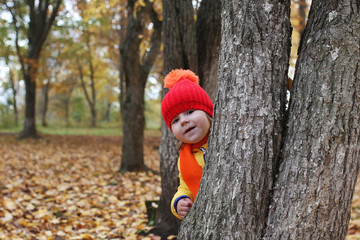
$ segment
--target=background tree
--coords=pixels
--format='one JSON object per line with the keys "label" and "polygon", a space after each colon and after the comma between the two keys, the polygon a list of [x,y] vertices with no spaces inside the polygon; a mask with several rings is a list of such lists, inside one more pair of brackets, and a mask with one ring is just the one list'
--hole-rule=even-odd
{"label": "background tree", "polygon": [[40,108],[41,114],[41,125],[44,127],[48,126],[47,120],[46,116],[48,111],[49,105],[49,95],[52,84],[55,82],[60,70],[60,58],[59,60],[61,42],[57,42],[51,43],[47,42],[46,46],[48,50],[43,53],[39,60],[38,79],[37,77],[38,83],[41,89],[43,99],[41,103],[42,103]]}
{"label": "background tree", "polygon": [[[36,96],[36,77],[41,50],[60,7],[61,0],[34,1],[34,0],[25,1],[19,0],[20,1],[2,2],[6,7],[12,17],[12,21],[15,31],[16,36],[15,43],[25,83],[26,90],[25,103],[25,115],[24,128],[22,133],[22,137],[33,137],[37,136],[36,125],[36,114],[35,110]],[[26,33],[27,44],[26,49],[21,49],[20,44],[20,40]]]}
{"label": "background tree", "polygon": [[[359,128],[360,105],[359,40],[359,5],[353,0],[323,2],[316,0],[312,4],[308,22],[301,45],[289,111],[286,134],[281,134],[284,127],[284,92],[286,88],[286,67],[289,55],[289,7],[287,2],[269,3],[254,1],[243,1],[241,6],[223,2],[223,48],[221,52],[218,89],[216,98],[215,115],[209,147],[209,155],[198,197],[182,225],[180,239],[216,239],[220,238],[243,239],[342,239],[346,236],[350,204],[359,169],[360,139]],[[241,23],[234,20],[241,19]]]}
{"label": "background tree", "polygon": [[[96,128],[97,122],[97,92],[95,86],[98,80],[99,76],[98,72],[100,68],[101,58],[96,57],[96,52],[94,49],[97,42],[100,38],[96,36],[98,27],[100,22],[98,16],[93,16],[92,14],[95,8],[102,3],[94,2],[88,2],[79,0],[76,5],[82,19],[78,22],[80,31],[80,41],[79,45],[80,49],[78,49],[77,54],[77,63],[80,82],[81,87],[85,96],[86,102],[88,103],[91,115],[91,126]],[[96,41],[92,39],[95,37]]]}
{"label": "background tree", "polygon": [[15,126],[18,126],[19,124],[19,118],[17,102],[18,84],[17,85],[18,80],[16,80],[17,76],[13,69],[9,68],[9,88],[11,89],[12,93],[11,105],[12,105],[14,113],[14,118]]}
{"label": "background tree", "polygon": [[[128,0],[128,14],[126,36],[121,48],[121,70],[123,70],[122,78],[125,84],[125,91],[123,94],[124,98],[121,103],[122,107],[123,133],[123,137],[127,141],[123,141],[122,150],[122,157],[120,171],[127,171],[142,170],[146,169],[144,162],[143,153],[144,129],[145,125],[144,108],[144,92],[146,81],[155,60],[159,52],[161,43],[161,22],[159,19],[158,14],[154,9],[155,1],[142,1]],[[143,37],[149,30],[151,33],[151,37],[147,42],[143,42]],[[140,51],[141,44],[145,44],[145,51]]]}
{"label": "background tree", "polygon": [[[163,53],[164,63],[164,75],[177,68],[190,69],[195,72],[201,72],[201,85],[212,92],[213,81],[217,78],[213,76],[215,67],[217,69],[218,56],[220,41],[220,37],[210,35],[215,34],[220,35],[220,1],[213,1],[203,0],[199,9],[198,22],[194,21],[194,8],[191,1],[173,1],[163,0],[163,33],[164,49]],[[162,127],[162,137],[159,151],[162,185],[162,193],[160,199],[156,222],[156,228],[154,232],[164,238],[169,235],[178,233],[179,222],[172,214],[170,210],[170,202],[178,186],[178,177],[177,162],[178,156],[177,141],[173,134],[163,122]],[[198,43],[207,45],[198,47]]]}
{"label": "background tree", "polygon": [[8,81],[5,85],[5,89],[11,89],[12,95],[9,100],[12,106],[14,114],[14,121],[16,126],[18,126],[19,117],[18,116],[17,96],[18,90],[18,69],[16,68],[16,64],[14,58],[16,57],[16,53],[14,49],[8,42],[11,42],[11,26],[6,21],[2,21],[0,28],[0,35],[3,36],[0,40],[0,59],[3,59],[9,70],[8,73]]}
{"label": "background tree", "polygon": [[18,72],[16,68],[10,61],[6,56],[5,61],[5,62],[9,68],[8,75],[8,81],[5,85],[4,83],[4,88],[5,90],[10,89],[11,91],[11,96],[9,96],[7,101],[12,107],[14,115],[14,120],[15,126],[18,126],[19,120],[18,106],[17,102],[18,90],[18,82],[19,84],[18,76]]}
{"label": "background tree", "polygon": [[[94,61],[93,55],[92,53],[92,49],[90,45],[90,36],[88,32],[84,32],[84,33],[86,40],[86,54],[85,52],[86,58],[85,63],[77,56],[78,69],[79,73],[79,77],[82,89],[84,93],[85,97],[86,100],[89,105],[90,110],[91,114],[91,127],[95,127],[97,124],[96,93],[95,82],[95,70],[93,61]],[[85,78],[86,71],[90,74],[88,75],[89,81],[89,87],[87,87],[87,86]],[[87,67],[88,72],[84,68],[84,64],[88,64]]]}
{"label": "background tree", "polygon": [[60,114],[59,115],[64,118],[65,125],[66,127],[70,127],[70,106],[72,94],[74,90],[77,85],[77,79],[75,79],[75,76],[67,76],[67,78],[63,79],[61,82],[57,81],[52,87],[54,90],[56,98],[54,105],[62,110]]}
{"label": "background tree", "polygon": [[11,111],[14,114],[8,114],[9,112],[8,110],[5,115],[11,115],[11,120],[9,117],[8,121],[4,121],[5,125],[9,125],[10,122],[14,123],[15,126],[18,126],[19,117],[19,113],[17,101],[19,84],[18,76],[18,72],[16,68],[11,64],[7,63],[9,67],[8,72],[8,79],[0,85],[3,89],[3,93],[5,94],[1,95],[6,98],[6,109]]}
{"label": "background tree", "polygon": [[201,85],[205,90],[214,102],[215,97],[215,93],[217,82],[217,75],[220,49],[221,33],[221,1],[219,0],[212,1],[206,0],[202,0],[199,8],[197,16],[196,27],[197,45],[198,59],[198,75],[201,81]]}

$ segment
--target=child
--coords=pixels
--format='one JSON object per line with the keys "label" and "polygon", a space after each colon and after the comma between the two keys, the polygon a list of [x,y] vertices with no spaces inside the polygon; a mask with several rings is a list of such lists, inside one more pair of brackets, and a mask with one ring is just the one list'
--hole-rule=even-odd
{"label": "child", "polygon": [[177,69],[170,72],[164,79],[164,87],[170,89],[168,93],[164,97],[161,108],[162,114],[166,124],[174,134],[177,139],[182,142],[178,164],[180,183],[177,191],[172,200],[171,207],[172,212],[178,219],[183,219],[190,208],[197,194],[199,188],[202,175],[202,170],[205,164],[204,155],[207,149],[207,143],[211,121],[213,114],[213,104],[210,98],[207,94],[199,85],[199,78],[192,71],[188,70]]}

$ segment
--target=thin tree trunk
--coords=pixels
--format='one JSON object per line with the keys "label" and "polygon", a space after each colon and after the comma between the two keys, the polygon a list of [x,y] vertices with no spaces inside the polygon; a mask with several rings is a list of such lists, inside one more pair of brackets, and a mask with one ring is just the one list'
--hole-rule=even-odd
{"label": "thin tree trunk", "polygon": [[[120,109],[120,113],[122,117],[123,115],[124,110],[123,108],[125,100],[126,92],[126,88],[125,77],[126,79],[125,70],[125,63],[121,60],[124,59],[123,53],[124,54],[123,48],[119,48],[119,55],[120,59],[119,63],[119,72],[120,70],[119,77],[119,82],[120,92],[119,97]],[[123,16],[120,21],[120,25],[121,27],[119,31],[119,35],[120,43],[119,41],[120,46],[124,46],[125,45],[126,35],[127,17]]]}
{"label": "thin tree trunk", "polygon": [[[163,0],[163,34],[164,48],[163,52],[164,60],[164,75],[177,68],[190,69],[196,72],[198,68],[197,59],[196,26],[194,20],[194,13],[191,0]],[[160,197],[159,207],[157,213],[154,233],[161,236],[163,240],[169,235],[177,235],[180,221],[172,215],[170,208],[171,200],[178,186],[178,177],[177,162],[178,156],[177,141],[173,134],[163,122],[162,127],[162,136],[159,150],[160,158],[160,165],[162,184],[162,193]]]}
{"label": "thin tree trunk", "polygon": [[289,111],[289,117],[288,128],[285,141],[283,160],[277,180],[265,239],[344,239],[347,234],[351,201],[359,170],[360,156],[360,50],[360,6],[359,1],[351,0],[325,2],[318,0],[314,0],[311,7],[309,18],[300,47],[300,54],[298,59]]}
{"label": "thin tree trunk", "polygon": [[89,55],[88,62],[89,60],[90,78],[90,82],[91,98],[91,102],[90,106],[91,112],[91,118],[92,116],[91,125],[92,127],[96,127],[97,125],[97,117],[96,102],[96,98],[95,79],[95,70],[93,65],[91,49],[90,44],[90,37],[91,36],[87,35],[87,40],[86,42],[88,50]]}
{"label": "thin tree trunk", "polygon": [[290,19],[290,1],[260,1],[248,0],[246,1],[222,1],[222,47],[220,58],[217,90],[214,113],[214,119],[211,130],[207,159],[199,192],[190,212],[186,215],[180,230],[179,239],[261,239],[265,230],[272,187],[280,151],[285,115],[286,91],[288,63],[290,54],[290,38],[291,34]]}
{"label": "thin tree trunk", "polygon": [[[124,57],[123,55],[124,53],[123,48],[119,48],[119,55],[120,59],[119,70],[120,71],[119,76],[119,82],[120,92],[119,96],[120,112],[122,117],[123,115],[123,107],[125,99],[126,93],[126,88],[125,77],[126,79],[125,70],[125,64],[123,61]],[[126,25],[127,21],[123,20],[125,19],[125,15],[124,18],[123,16],[120,23],[121,25],[121,29],[119,30],[120,46],[124,46],[125,45],[126,35]]]}
{"label": "thin tree trunk", "polygon": [[109,122],[111,121],[111,108],[112,104],[113,103],[109,102],[107,104],[105,116],[106,121]]}
{"label": "thin tree trunk", "polygon": [[48,126],[46,119],[46,116],[48,108],[49,91],[50,85],[50,80],[48,79],[46,83],[42,88],[43,95],[44,99],[42,115],[42,126],[44,127]]}
{"label": "thin tree trunk", "polygon": [[69,110],[70,105],[70,101],[73,89],[74,88],[70,88],[66,98],[65,101],[65,117],[66,127],[69,127],[70,125],[69,119],[70,113],[70,108]]}

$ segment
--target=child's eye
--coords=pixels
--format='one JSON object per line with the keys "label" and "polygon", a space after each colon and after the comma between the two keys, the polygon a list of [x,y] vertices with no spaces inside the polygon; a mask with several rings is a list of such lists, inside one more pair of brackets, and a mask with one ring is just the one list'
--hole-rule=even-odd
{"label": "child's eye", "polygon": [[188,110],[187,114],[189,115],[193,113],[195,110]]}
{"label": "child's eye", "polygon": [[174,124],[178,122],[179,120],[180,119],[177,118],[173,119],[174,120],[170,123],[173,124]]}

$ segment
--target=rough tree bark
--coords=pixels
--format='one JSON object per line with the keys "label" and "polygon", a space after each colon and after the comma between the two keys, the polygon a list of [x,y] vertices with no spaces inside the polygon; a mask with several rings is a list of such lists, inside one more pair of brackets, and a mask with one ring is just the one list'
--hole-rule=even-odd
{"label": "rough tree bark", "polygon": [[353,193],[359,170],[360,152],[360,33],[360,6],[359,1],[352,0],[336,1],[327,1],[313,0],[308,22],[300,47],[300,53],[298,61],[289,112],[288,128],[283,149],[283,160],[275,187],[265,239],[344,239],[347,234],[348,225],[350,217],[350,207]]}
{"label": "rough tree bark", "polygon": [[[344,239],[347,233],[352,195],[359,171],[360,149],[360,4],[357,0],[329,1],[313,0],[308,22],[300,48],[285,134],[281,133],[283,119],[284,92],[286,81],[285,69],[288,63],[289,37],[288,1],[242,1],[241,6],[223,1],[223,47],[221,54],[218,87],[215,106],[215,117],[210,138],[208,158],[198,196],[191,211],[186,217],[181,228],[179,239]],[[285,139],[280,148],[281,137]]]}
{"label": "rough tree bark", "polygon": [[24,20],[23,13],[20,12],[20,6],[25,3],[22,1],[13,1],[12,7],[6,4],[7,8],[12,16],[13,23],[16,35],[15,43],[25,83],[25,88],[26,92],[25,97],[25,115],[24,128],[21,137],[25,138],[30,137],[37,137],[36,124],[36,113],[35,109],[36,97],[36,77],[40,55],[42,48],[52,25],[58,12],[62,0],[48,1],[41,1],[29,0],[25,2],[29,8],[29,20],[27,28],[26,26],[28,46],[27,47],[26,54],[23,54],[19,46],[21,26],[27,24]]}
{"label": "rough tree bark", "polygon": [[[206,0],[202,0],[198,17],[199,21],[196,26],[194,19],[194,13],[192,1],[183,1],[163,0],[163,28],[164,50],[164,75],[177,68],[190,69],[195,72],[202,72],[201,85],[214,86],[210,83],[216,79],[211,76],[214,65],[217,66],[218,58],[216,52],[219,47],[220,40],[216,41],[217,37],[210,34],[219,34],[220,19],[218,17],[220,14],[220,7],[219,0],[214,1]],[[170,207],[171,200],[178,186],[178,177],[177,162],[178,156],[177,141],[173,134],[163,122],[162,127],[162,137],[159,151],[160,155],[160,163],[162,183],[162,193],[160,198],[159,209],[157,213],[156,226],[154,233],[161,235],[163,240],[169,235],[178,233],[179,221],[171,214]],[[197,47],[197,43],[206,44],[208,46]],[[211,86],[207,90],[212,91]],[[208,79],[204,85],[205,79]],[[167,93],[164,90],[163,94]]]}
{"label": "rough tree bark", "polygon": [[266,223],[273,181],[279,156],[285,116],[287,74],[290,51],[290,38],[291,34],[290,19],[290,1],[271,2],[263,0],[259,1],[249,0],[245,1],[222,1],[222,40],[214,116],[209,143],[209,148],[202,181],[197,198],[182,224],[179,239],[261,239]]}
{"label": "rough tree bark", "polygon": [[198,13],[196,25],[197,42],[198,62],[198,75],[201,81],[201,85],[205,90],[214,102],[215,97],[215,93],[217,82],[218,61],[219,57],[220,50],[221,32],[221,0],[215,0],[211,1],[207,0],[202,0]]}
{"label": "rough tree bark", "polygon": [[[190,69],[197,72],[197,59],[196,38],[195,31],[196,27],[193,19],[194,14],[191,0],[163,0],[163,40],[164,48],[163,52],[164,60],[164,76],[173,69],[177,68]],[[162,136],[159,150],[160,158],[160,164],[162,191],[160,198],[159,207],[157,214],[154,233],[160,235],[164,240],[168,235],[177,234],[181,222],[173,216],[170,209],[170,205],[172,197],[176,191],[178,184],[177,160],[178,156],[177,141],[173,134],[163,121],[162,126]],[[167,93],[164,89],[163,96]]]}
{"label": "rough tree bark", "polygon": [[[121,63],[123,72],[122,76],[122,80],[125,84],[125,95],[122,104],[123,138],[127,141],[123,141],[122,150],[122,158],[120,171],[125,171],[146,170],[144,162],[143,153],[144,129],[145,125],[144,108],[144,90],[148,75],[155,59],[159,52],[161,43],[161,22],[158,18],[151,1],[145,1],[145,6],[134,14],[134,8],[135,0],[128,0],[128,23],[126,37],[121,50]],[[153,25],[153,32],[151,36],[149,49],[144,56],[140,56],[139,48],[142,38],[140,37],[147,27],[144,20],[149,16]]]}

